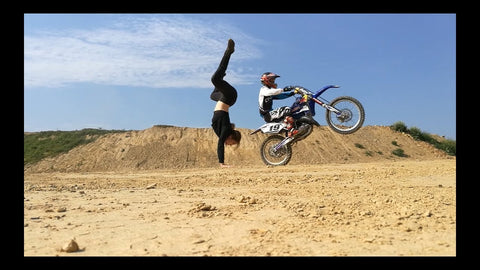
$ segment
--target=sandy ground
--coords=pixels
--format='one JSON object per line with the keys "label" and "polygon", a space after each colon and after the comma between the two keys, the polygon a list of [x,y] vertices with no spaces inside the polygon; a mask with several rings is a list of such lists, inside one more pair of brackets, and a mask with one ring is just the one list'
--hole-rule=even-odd
{"label": "sandy ground", "polygon": [[[386,161],[347,164],[289,165],[280,167],[252,166],[238,166],[231,168],[169,169],[123,172],[28,173],[24,175],[24,256],[456,256],[456,158],[449,159]],[[66,252],[68,243],[73,239],[78,245],[78,252]]]}

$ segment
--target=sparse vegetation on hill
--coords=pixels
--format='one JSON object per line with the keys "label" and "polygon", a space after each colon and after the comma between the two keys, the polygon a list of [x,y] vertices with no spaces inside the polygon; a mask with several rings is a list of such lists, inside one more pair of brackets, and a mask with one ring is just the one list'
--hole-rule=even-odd
{"label": "sparse vegetation on hill", "polygon": [[443,151],[452,156],[456,156],[456,141],[454,140],[446,139],[439,141],[430,134],[426,132],[422,131],[416,127],[407,128],[404,122],[398,121],[391,125],[390,128],[395,131],[402,132],[406,133],[412,136],[415,140],[424,141]]}
{"label": "sparse vegetation on hill", "polygon": [[46,157],[52,157],[62,153],[65,153],[77,146],[84,144],[90,143],[100,136],[105,134],[112,133],[127,132],[124,130],[108,130],[87,128],[86,129],[71,131],[46,131],[24,134],[24,165],[34,163]]}
{"label": "sparse vegetation on hill", "polygon": [[[216,136],[210,128],[193,128],[156,125],[146,130],[118,130],[86,129],[75,131],[24,132],[24,166],[27,171],[88,171],[130,169],[142,170],[147,169],[205,167],[216,166]],[[292,163],[313,164],[337,162],[361,162],[396,158],[434,158],[444,156],[455,156],[455,141],[447,140],[439,136],[426,134],[414,128],[409,129],[402,123],[396,123],[391,126],[366,126],[352,135],[341,135],[331,131],[327,126],[318,127],[308,139],[295,146],[294,160]],[[254,136],[246,136],[240,149],[232,149],[227,146],[226,152],[231,162],[241,166],[252,165],[259,163],[258,146],[266,138],[262,133]],[[248,134],[252,130],[242,129],[243,133]],[[423,142],[414,143],[415,139]]]}

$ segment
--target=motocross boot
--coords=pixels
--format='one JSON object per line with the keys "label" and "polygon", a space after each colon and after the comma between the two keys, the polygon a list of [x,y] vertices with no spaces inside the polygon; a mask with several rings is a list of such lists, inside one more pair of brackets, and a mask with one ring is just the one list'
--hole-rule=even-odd
{"label": "motocross boot", "polygon": [[298,134],[299,131],[293,128],[288,132],[288,137],[293,137]]}
{"label": "motocross boot", "polygon": [[289,116],[285,117],[284,121],[287,125],[286,129],[288,130],[288,137],[292,137],[295,136],[298,132],[299,131],[294,128],[294,121],[293,117]]}
{"label": "motocross boot", "polygon": [[294,121],[293,117],[289,116],[286,116],[284,120],[284,122],[287,126],[286,127],[287,130],[289,130],[293,128]]}

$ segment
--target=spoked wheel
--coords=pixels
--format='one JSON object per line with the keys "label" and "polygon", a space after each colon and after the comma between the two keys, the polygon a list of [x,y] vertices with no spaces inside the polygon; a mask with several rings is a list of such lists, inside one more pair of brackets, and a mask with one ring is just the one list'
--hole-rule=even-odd
{"label": "spoked wheel", "polygon": [[342,134],[350,134],[355,132],[362,127],[365,119],[365,112],[363,107],[361,103],[355,98],[346,96],[342,96],[334,99],[329,105],[341,112],[338,114],[329,110],[326,111],[326,120],[329,126],[336,132]]}
{"label": "spoked wheel", "polygon": [[266,165],[272,165],[274,166],[285,165],[291,160],[292,152],[291,145],[289,144],[283,146],[277,150],[275,150],[275,146],[276,146],[286,138],[279,135],[273,135],[266,138],[262,144],[260,151],[261,157],[263,161]]}

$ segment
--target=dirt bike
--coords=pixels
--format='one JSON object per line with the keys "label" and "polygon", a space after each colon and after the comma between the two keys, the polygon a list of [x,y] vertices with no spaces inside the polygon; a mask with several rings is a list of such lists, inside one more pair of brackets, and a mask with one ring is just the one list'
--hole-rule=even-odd
{"label": "dirt bike", "polygon": [[252,135],[260,131],[264,134],[272,134],[263,141],[260,150],[260,154],[263,161],[266,165],[271,165],[275,166],[288,164],[292,156],[292,145],[308,137],[313,130],[313,126],[321,126],[313,117],[315,114],[315,105],[317,104],[326,109],[326,121],[329,127],[334,131],[341,134],[352,134],[361,128],[365,119],[365,112],[361,103],[355,98],[348,96],[341,96],[334,99],[331,102],[319,96],[327,90],[331,88],[340,88],[336,85],[327,85],[314,93],[309,90],[299,86],[294,88],[294,94],[298,95],[290,109],[289,115],[294,119],[294,127],[300,132],[289,138],[287,126],[283,118],[264,124],[249,134]]}

